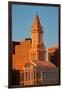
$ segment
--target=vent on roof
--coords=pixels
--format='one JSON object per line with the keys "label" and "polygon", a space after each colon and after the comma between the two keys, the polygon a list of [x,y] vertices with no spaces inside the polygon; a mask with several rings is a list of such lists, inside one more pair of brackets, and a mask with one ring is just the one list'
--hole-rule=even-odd
{"label": "vent on roof", "polygon": [[27,38],[24,40],[33,40],[31,38]]}

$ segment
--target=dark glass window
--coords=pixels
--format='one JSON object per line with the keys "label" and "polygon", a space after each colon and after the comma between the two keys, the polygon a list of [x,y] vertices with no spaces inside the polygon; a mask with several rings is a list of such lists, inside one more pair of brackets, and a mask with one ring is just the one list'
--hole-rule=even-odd
{"label": "dark glass window", "polygon": [[26,76],[25,80],[30,80],[30,71],[28,69],[25,73],[25,78]]}

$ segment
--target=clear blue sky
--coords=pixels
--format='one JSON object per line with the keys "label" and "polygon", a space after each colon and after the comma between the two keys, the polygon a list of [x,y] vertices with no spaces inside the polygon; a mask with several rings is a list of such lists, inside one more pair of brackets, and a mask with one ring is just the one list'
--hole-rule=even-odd
{"label": "clear blue sky", "polygon": [[32,26],[34,19],[34,18],[36,15],[37,12],[42,26],[43,28],[44,34],[43,38],[44,36],[44,43],[46,47],[46,48],[51,47],[57,45],[58,45],[58,11],[59,11],[58,7],[54,7],[48,6],[50,7],[44,6],[33,6],[29,5],[31,6],[27,5],[14,5],[16,4],[12,5],[12,41],[20,41],[26,38],[31,37],[31,32]]}

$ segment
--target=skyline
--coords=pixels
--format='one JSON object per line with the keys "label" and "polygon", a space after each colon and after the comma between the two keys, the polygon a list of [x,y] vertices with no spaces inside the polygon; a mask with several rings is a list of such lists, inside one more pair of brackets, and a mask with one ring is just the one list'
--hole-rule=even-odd
{"label": "skyline", "polygon": [[[36,15],[37,12],[38,14],[41,25],[43,28],[44,33],[43,35],[44,41],[44,45],[45,43],[46,48],[51,47],[57,45],[58,45],[58,18],[59,18],[58,14],[59,10],[58,7],[54,7],[48,6],[50,7],[46,6],[39,6],[25,5],[12,5],[12,41],[20,41],[26,39],[24,38],[28,38],[31,37],[31,33],[32,27],[34,20],[34,18]],[[26,13],[27,12],[29,13]]]}

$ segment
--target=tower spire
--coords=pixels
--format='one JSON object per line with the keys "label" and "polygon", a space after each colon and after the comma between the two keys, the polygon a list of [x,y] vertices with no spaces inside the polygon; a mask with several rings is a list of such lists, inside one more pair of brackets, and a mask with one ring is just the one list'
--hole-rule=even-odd
{"label": "tower spire", "polygon": [[38,31],[43,32],[42,27],[40,23],[39,16],[38,18],[38,13],[36,13],[36,15],[34,19],[34,24],[33,22],[32,30],[34,30],[34,29]]}
{"label": "tower spire", "polygon": [[34,22],[32,28],[32,46],[31,53],[33,61],[39,61],[46,60],[46,50],[44,45],[43,36],[43,32],[42,27],[40,23],[40,21],[38,15],[37,13],[34,19]]}

